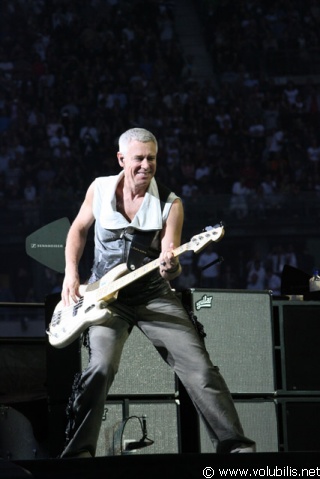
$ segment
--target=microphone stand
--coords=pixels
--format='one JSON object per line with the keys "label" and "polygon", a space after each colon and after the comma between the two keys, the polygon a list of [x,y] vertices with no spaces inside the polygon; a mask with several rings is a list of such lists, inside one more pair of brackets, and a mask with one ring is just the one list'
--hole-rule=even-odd
{"label": "microphone stand", "polygon": [[221,256],[218,257],[218,258],[207,264],[201,268],[201,271],[203,271],[208,268],[218,263],[222,263],[224,260],[225,259]]}
{"label": "microphone stand", "polygon": [[[219,257],[207,264],[201,268],[201,273],[205,270],[212,266],[216,264],[219,264],[223,262],[224,260],[225,259],[221,256],[219,256]],[[200,284],[202,283],[202,273],[201,275],[201,279]]]}
{"label": "microphone stand", "polygon": [[[121,436],[121,455],[123,452],[132,451],[149,446],[150,446],[155,443],[152,439],[148,438],[146,419],[146,415],[143,415],[142,418],[141,418],[137,416],[131,416],[126,419],[125,420],[123,424]],[[133,418],[138,419],[138,420],[140,424],[142,435],[141,439],[137,441],[133,441],[126,444],[125,448],[123,450],[123,438],[124,432],[126,425],[130,419],[135,419]]]}

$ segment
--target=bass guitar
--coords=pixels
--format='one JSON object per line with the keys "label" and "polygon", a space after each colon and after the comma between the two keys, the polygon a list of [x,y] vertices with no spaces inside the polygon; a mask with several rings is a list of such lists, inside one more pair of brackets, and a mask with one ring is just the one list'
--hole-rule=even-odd
{"label": "bass guitar", "polygon": [[[91,325],[96,325],[105,322],[110,314],[108,304],[117,299],[119,290],[130,284],[160,266],[160,260],[158,258],[130,272],[125,263],[118,265],[96,282],[86,285],[81,285],[80,290],[81,298],[76,302],[72,301],[70,305],[65,306],[61,300],[55,307],[47,332],[50,344],[57,348],[62,348],[70,344],[81,335],[81,333]],[[211,242],[218,242],[223,238],[225,231],[223,224],[221,223],[197,235],[193,236],[189,242],[173,250],[174,257],[176,257],[188,251],[199,252],[207,245]]]}

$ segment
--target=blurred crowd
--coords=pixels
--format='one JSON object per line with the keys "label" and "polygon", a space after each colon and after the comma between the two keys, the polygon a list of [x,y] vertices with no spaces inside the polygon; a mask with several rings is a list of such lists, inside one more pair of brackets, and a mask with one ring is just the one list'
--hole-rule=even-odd
{"label": "blurred crowd", "polygon": [[[228,212],[240,221],[253,212],[262,216],[281,206],[286,199],[292,201],[301,193],[320,193],[319,159],[320,89],[316,80],[317,68],[312,54],[320,50],[320,9],[316,0],[206,0],[194,2],[213,63],[214,78],[200,79],[191,73],[190,58],[186,56],[175,27],[175,1],[133,0],[2,0],[0,21],[0,204],[3,223],[18,216],[24,231],[29,232],[50,220],[50,209],[57,208],[72,217],[90,181],[97,176],[117,173],[116,151],[119,134],[130,127],[141,126],[153,131],[159,140],[158,178],[180,195],[187,205],[207,196],[229,195]],[[234,279],[233,284],[248,287],[253,282]],[[186,270],[199,280],[194,264]],[[298,68],[299,77],[295,81],[288,73]],[[217,285],[201,277],[202,285]],[[269,271],[270,265],[264,258],[263,267]],[[313,75],[303,75],[312,68]],[[54,288],[57,279],[51,278]],[[283,63],[283,52],[288,52]]]}

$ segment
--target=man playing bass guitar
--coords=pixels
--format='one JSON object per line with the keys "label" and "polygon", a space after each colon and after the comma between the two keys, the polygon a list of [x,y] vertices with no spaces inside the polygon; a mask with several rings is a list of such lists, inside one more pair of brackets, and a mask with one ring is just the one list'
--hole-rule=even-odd
{"label": "man playing bass guitar", "polygon": [[181,302],[172,291],[169,282],[180,274],[181,268],[175,249],[180,246],[184,216],[182,202],[175,194],[169,191],[165,194],[155,178],[158,146],[155,136],[145,129],[133,128],[122,134],[119,139],[119,151],[117,155],[121,171],[118,175],[96,178],[89,187],[82,205],[69,231],[65,248],[66,264],[62,293],[62,302],[65,307],[81,301],[80,281],[78,267],[86,242],[89,229],[94,223],[94,262],[89,283],[96,282],[124,262],[130,272],[158,257],[160,266],[123,288],[118,293],[108,305],[108,313],[102,324],[94,324],[89,327],[88,334],[90,357],[88,366],[75,381],[68,414],[67,443],[61,457],[94,457],[107,394],[117,372],[124,344],[133,327],[138,327],[154,345],[162,357],[172,368],[181,381],[208,429],[210,437],[220,453],[239,452],[254,452],[255,443],[245,436],[230,393],[217,367],[212,363],[200,334]]}

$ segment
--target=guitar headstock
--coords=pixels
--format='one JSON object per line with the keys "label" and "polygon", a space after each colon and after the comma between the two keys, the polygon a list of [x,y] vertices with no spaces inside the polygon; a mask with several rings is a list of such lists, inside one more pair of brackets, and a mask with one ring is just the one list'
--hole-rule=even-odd
{"label": "guitar headstock", "polygon": [[199,234],[192,237],[189,244],[191,249],[196,253],[200,252],[204,248],[211,242],[218,242],[224,237],[225,231],[224,225],[221,223],[211,228],[208,227],[205,231]]}

